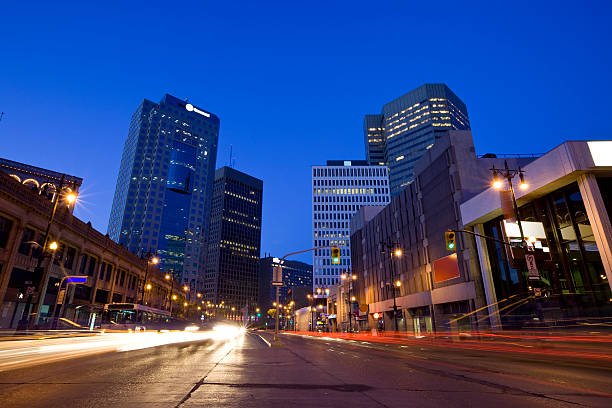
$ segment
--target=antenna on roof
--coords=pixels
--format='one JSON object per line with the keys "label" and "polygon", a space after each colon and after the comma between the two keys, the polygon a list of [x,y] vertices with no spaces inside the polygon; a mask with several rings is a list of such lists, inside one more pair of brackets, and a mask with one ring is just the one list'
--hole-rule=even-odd
{"label": "antenna on roof", "polygon": [[233,145],[230,145],[230,150],[229,161],[228,165],[230,168],[234,168],[235,164],[235,157],[233,157]]}

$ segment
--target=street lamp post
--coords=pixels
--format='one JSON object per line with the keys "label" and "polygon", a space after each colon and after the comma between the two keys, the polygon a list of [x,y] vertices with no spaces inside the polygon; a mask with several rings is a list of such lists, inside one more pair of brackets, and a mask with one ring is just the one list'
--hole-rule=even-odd
{"label": "street lamp post", "polygon": [[352,332],[352,304],[355,300],[351,293],[352,293],[352,289],[353,281],[357,280],[357,275],[355,274],[342,274],[340,279],[344,280],[348,279],[350,275],[350,279],[348,282],[348,295],[347,302],[349,306],[348,309],[349,328],[349,332]]}
{"label": "street lamp post", "polygon": [[519,188],[522,190],[526,190],[528,186],[524,179],[524,172],[520,167],[517,169],[509,169],[507,162],[505,160],[503,169],[498,169],[493,166],[490,170],[493,172],[493,179],[492,186],[498,190],[502,188],[503,184],[501,178],[506,178],[511,195],[514,213],[520,234],[521,242],[521,247],[525,248],[526,244],[524,234],[520,218],[513,185],[512,180],[515,176],[519,175],[520,181]]}
{"label": "street lamp post", "polygon": [[[46,292],[46,286],[49,275],[49,265],[45,268],[41,267],[48,250],[54,251],[59,247],[55,241],[49,244],[50,231],[54,221],[60,199],[62,199],[62,189],[64,188],[65,174],[61,175],[59,186],[56,191],[55,198],[45,233],[42,247],[42,251],[37,261],[37,265],[34,271],[35,275],[39,274],[43,275],[38,283],[36,290],[39,297],[35,306],[34,315],[35,315],[34,324],[37,324],[40,314],[40,310],[44,302],[44,296],[43,291]],[[24,311],[26,313],[25,322],[25,328],[29,327],[30,319],[29,310],[33,294],[29,294]],[[63,198],[69,206],[76,202],[77,196],[75,192],[68,192]]]}
{"label": "street lamp post", "polygon": [[401,286],[401,282],[399,280],[393,283],[395,272],[393,256],[399,257],[403,254],[399,247],[399,243],[391,243],[381,243],[381,252],[383,253],[388,249],[390,256],[390,264],[391,268],[390,273],[390,280],[389,285],[392,286],[393,304],[393,316],[395,331],[398,331],[397,314],[397,309],[395,287]]}
{"label": "street lamp post", "polygon": [[172,309],[173,291],[173,286],[175,278],[175,272],[172,270],[164,276],[166,280],[171,280],[171,288],[169,294],[169,308],[170,316],[172,316]]}
{"label": "street lamp post", "polygon": [[144,296],[145,292],[146,282],[148,278],[149,268],[150,263],[156,264],[160,261],[159,260],[154,254],[149,251],[146,256],[147,262],[147,264],[145,272],[145,276],[143,281],[141,295],[140,304],[144,306]]}

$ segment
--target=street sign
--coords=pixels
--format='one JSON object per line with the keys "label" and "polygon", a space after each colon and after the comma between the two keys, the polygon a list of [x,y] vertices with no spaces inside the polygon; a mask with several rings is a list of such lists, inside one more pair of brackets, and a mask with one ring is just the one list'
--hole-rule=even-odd
{"label": "street sign", "polygon": [[529,280],[539,280],[540,278],[539,272],[537,268],[535,256],[532,254],[525,254],[525,258],[527,266],[528,272],[528,276]]}
{"label": "street sign", "polygon": [[29,295],[33,294],[35,291],[35,287],[33,286],[28,286],[26,289],[26,294]]}
{"label": "street sign", "polygon": [[65,279],[66,283],[74,283],[72,284],[86,283],[87,281],[87,277],[85,276],[67,276]]}
{"label": "street sign", "polygon": [[278,265],[273,267],[273,276],[272,283],[271,281],[272,286],[283,286],[282,266]]}

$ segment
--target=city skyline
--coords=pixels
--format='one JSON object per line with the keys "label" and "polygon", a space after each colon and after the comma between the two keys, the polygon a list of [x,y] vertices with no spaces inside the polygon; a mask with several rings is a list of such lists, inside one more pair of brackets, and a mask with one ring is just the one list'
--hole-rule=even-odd
{"label": "city skyline", "polygon": [[[462,46],[441,53],[424,43],[408,52],[403,40],[426,30],[428,9],[395,5],[393,11],[355,10],[336,26],[329,24],[341,6],[332,6],[320,24],[308,22],[317,10],[301,10],[297,18],[294,6],[279,11],[246,9],[232,15],[237,23],[232,32],[220,37],[228,21],[219,5],[206,12],[178,7],[159,15],[155,10],[125,9],[122,17],[103,11],[87,27],[73,17],[91,7],[83,4],[84,10],[62,9],[62,17],[49,28],[44,10],[27,11],[31,22],[17,28],[18,19],[9,18],[1,30],[10,40],[17,32],[24,33],[3,51],[6,63],[0,68],[0,111],[5,112],[0,124],[0,134],[7,141],[2,157],[83,177],[84,183],[76,214],[102,231],[106,230],[125,132],[134,106],[145,97],[155,100],[165,92],[194,101],[216,113],[223,122],[219,142],[217,168],[228,163],[232,144],[235,167],[266,181],[261,250],[280,256],[310,245],[309,166],[337,157],[363,157],[363,116],[426,82],[444,82],[467,104],[477,153],[539,153],[555,147],[560,139],[610,139],[611,132],[597,124],[606,115],[606,97],[612,85],[604,70],[611,60],[605,46],[605,20],[610,10],[556,8],[553,14],[541,4],[493,10],[493,15],[511,17],[481,20],[476,7],[457,6],[442,8],[437,31],[431,34],[429,44],[446,41],[449,33],[457,33]],[[218,42],[206,41],[206,54],[194,57],[190,66],[149,67],[141,57],[160,47],[188,51],[192,45],[188,38],[218,38]],[[145,44],[138,54],[121,42],[162,21],[176,30],[155,44]],[[393,15],[410,16],[412,23],[397,39],[388,20]],[[380,57],[394,50],[395,64],[379,64],[379,58],[363,59],[363,49],[380,48]],[[109,19],[120,22],[125,18],[136,21],[105,36],[96,31]],[[81,47],[83,39],[71,37],[72,45],[62,48],[55,45],[74,30],[87,32],[88,47]],[[201,32],[184,25],[181,18],[206,20]],[[548,120],[552,117],[581,117],[581,122]],[[4,9],[7,16],[24,11],[18,5]],[[291,85],[296,99],[286,105],[286,92]],[[272,160],[287,170],[280,173],[267,164]],[[250,15],[270,12],[259,22],[253,22]],[[264,27],[268,21],[282,21],[279,28]],[[294,123],[302,117],[317,117],[315,121],[302,121],[298,128]],[[296,197],[290,207],[277,197]],[[596,79],[599,91],[593,93],[591,81]],[[22,149],[25,139],[36,149]],[[228,62],[227,46],[236,61]],[[308,263],[309,255],[294,257]],[[278,20],[279,13],[295,17]],[[369,23],[366,29],[361,22],[367,16]],[[571,33],[563,29],[564,25],[574,27]],[[335,98],[320,98],[331,93]]]}

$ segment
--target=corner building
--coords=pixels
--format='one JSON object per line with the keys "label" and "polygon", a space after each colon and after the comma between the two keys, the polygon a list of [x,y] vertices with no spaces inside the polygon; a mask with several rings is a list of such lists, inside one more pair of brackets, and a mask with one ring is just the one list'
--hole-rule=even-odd
{"label": "corner building", "polygon": [[133,114],[122,157],[108,228],[110,238],[142,256],[149,251],[156,252],[160,259],[160,267],[164,272],[177,274],[182,283],[200,291],[203,286],[205,253],[207,241],[210,201],[216,158],[220,119],[212,113],[170,95],[166,94],[158,104],[145,99]]}
{"label": "corner building", "polygon": [[448,130],[471,130],[466,105],[444,84],[425,84],[412,91],[384,105],[381,114],[375,115],[366,115],[364,121],[364,136],[366,156],[370,165],[387,165],[390,170],[390,184],[391,196],[394,197],[415,178],[415,165],[417,160],[429,149],[433,146],[436,140]]}
{"label": "corner building", "polygon": [[389,169],[384,166],[370,166],[365,160],[328,160],[326,166],[312,166],[312,205],[313,247],[328,246],[336,246],[340,248],[340,264],[331,264],[331,248],[324,248],[313,251],[313,289],[315,294],[317,288],[323,289],[339,283],[340,275],[351,268],[351,258],[349,240],[350,227],[349,222],[354,213],[365,205],[386,205],[390,202],[389,189]]}
{"label": "corner building", "polygon": [[204,299],[214,304],[224,303],[226,308],[234,307],[236,314],[246,306],[252,311],[257,303],[259,282],[262,204],[263,181],[229,167],[222,167],[216,171],[213,192],[210,235],[206,279],[204,291]]}

